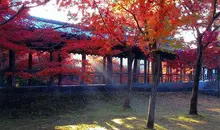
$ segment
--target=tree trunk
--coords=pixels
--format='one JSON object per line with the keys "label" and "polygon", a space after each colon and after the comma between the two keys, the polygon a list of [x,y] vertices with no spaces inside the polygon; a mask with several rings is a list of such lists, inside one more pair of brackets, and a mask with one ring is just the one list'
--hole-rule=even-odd
{"label": "tree trunk", "polygon": [[[148,129],[152,129],[154,128],[154,124],[155,110],[156,101],[157,91],[158,86],[160,77],[160,55],[155,52],[153,52],[153,56],[152,69],[153,83],[150,97],[149,101],[148,114],[147,127]],[[153,49],[156,49],[156,42],[154,46],[153,44]]]}
{"label": "tree trunk", "polygon": [[197,59],[196,61],[195,72],[193,86],[192,94],[191,98],[190,107],[189,114],[192,115],[196,115],[198,114],[197,110],[198,96],[198,92],[199,82],[201,71],[201,66],[203,50],[202,45],[199,45],[197,49]]}
{"label": "tree trunk", "polygon": [[132,89],[132,67],[133,57],[134,57],[131,51],[129,51],[128,58],[128,87],[125,100],[123,106],[124,111],[126,109],[131,108],[130,104],[130,100]]}

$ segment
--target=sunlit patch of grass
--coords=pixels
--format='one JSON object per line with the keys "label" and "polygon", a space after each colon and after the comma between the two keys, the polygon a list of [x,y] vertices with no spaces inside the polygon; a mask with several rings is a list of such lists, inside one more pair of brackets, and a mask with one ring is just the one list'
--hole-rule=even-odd
{"label": "sunlit patch of grass", "polygon": [[194,128],[190,126],[184,124],[178,123],[176,125],[188,130],[194,130]]}
{"label": "sunlit patch of grass", "polygon": [[130,120],[136,120],[138,118],[134,117],[128,117],[125,119]]}
{"label": "sunlit patch of grass", "polygon": [[129,124],[124,124],[125,127],[129,129],[133,129],[135,127]]}
{"label": "sunlit patch of grass", "polygon": [[164,127],[158,124],[155,124],[155,129],[158,130],[169,130]]}
{"label": "sunlit patch of grass", "polygon": [[173,117],[168,119],[176,121],[181,121],[191,123],[196,123],[200,124],[203,123],[207,123],[205,121],[201,120],[195,119],[195,117],[191,116],[192,117],[183,116],[179,116],[174,118]]}
{"label": "sunlit patch of grass", "polygon": [[220,113],[220,108],[208,108],[210,109],[206,109],[209,111]]}
{"label": "sunlit patch of grass", "polygon": [[55,130],[108,130],[104,127],[100,126],[96,124],[78,124],[76,125],[71,125],[59,126],[55,126]]}
{"label": "sunlit patch of grass", "polygon": [[111,124],[107,122],[104,123],[112,129],[115,130],[120,130],[118,128]]}
{"label": "sunlit patch of grass", "polygon": [[112,119],[111,121],[115,123],[120,125],[124,124],[124,121],[121,119]]}

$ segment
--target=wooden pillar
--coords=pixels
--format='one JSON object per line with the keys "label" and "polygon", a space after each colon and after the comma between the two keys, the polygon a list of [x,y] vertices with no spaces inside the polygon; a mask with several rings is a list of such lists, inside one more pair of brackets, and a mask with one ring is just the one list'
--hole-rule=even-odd
{"label": "wooden pillar", "polygon": [[183,72],[182,74],[183,69],[182,68],[183,64],[180,64],[180,82],[184,81],[183,80],[182,77],[183,79],[183,74],[182,76]]}
{"label": "wooden pillar", "polygon": [[169,67],[169,73],[171,76],[170,77],[170,81],[168,82],[172,82],[173,75],[172,70],[172,69],[173,68]]}
{"label": "wooden pillar", "polygon": [[[0,72],[0,87],[4,87],[5,77],[4,79],[5,73],[5,69],[1,71]],[[5,54],[3,49],[0,50],[1,52],[2,50],[2,57],[1,62],[4,63],[6,62],[6,54]]]}
{"label": "wooden pillar", "polygon": [[123,82],[123,59],[124,58],[120,57],[120,84],[124,83]]}
{"label": "wooden pillar", "polygon": [[[150,66],[151,63],[148,59],[147,70],[147,80],[148,84],[150,80],[150,68],[151,70]],[[151,71],[151,72],[152,72],[153,71]]]}
{"label": "wooden pillar", "polygon": [[147,83],[147,59],[144,59],[144,83]]}
{"label": "wooden pillar", "polygon": [[107,84],[112,84],[112,76],[113,72],[111,71],[113,71],[112,62],[112,56],[108,55],[107,58]]}
{"label": "wooden pillar", "polygon": [[[49,79],[48,87],[52,87],[54,83],[54,77],[52,76],[50,76]],[[53,52],[52,51],[48,52],[50,53],[49,57],[50,56],[49,60],[51,61],[49,62],[53,62],[54,58],[53,57]]]}
{"label": "wooden pillar", "polygon": [[15,81],[16,83],[15,78],[15,52],[13,50],[9,50],[9,65],[8,72],[12,73],[9,75],[8,76],[8,87],[10,88],[14,88],[15,86]]}
{"label": "wooden pillar", "polygon": [[[58,77],[58,86],[60,87],[62,83],[62,74],[59,74]],[[60,62],[62,62],[62,58],[60,52],[58,55],[58,61],[60,65],[58,66],[62,67],[62,63]]]}
{"label": "wooden pillar", "polygon": [[103,84],[106,84],[106,56],[104,56],[103,59]]}
{"label": "wooden pillar", "polygon": [[[82,62],[82,65],[81,70],[83,74],[84,75],[85,75],[86,67],[85,60],[86,62],[86,54],[84,53],[82,53],[82,60],[81,58]],[[80,82],[81,85],[84,85],[85,83],[83,78]]]}
{"label": "wooden pillar", "polygon": [[133,72],[133,76],[132,80],[133,78],[133,83],[137,83],[137,69],[138,65],[137,61],[138,63],[137,59],[134,59],[134,67]]}
{"label": "wooden pillar", "polygon": [[163,72],[162,69],[163,71],[162,61],[160,61],[160,74],[161,84],[163,81]]}
{"label": "wooden pillar", "polygon": [[[32,53],[31,51],[28,55],[28,67],[29,73],[33,73],[31,72],[32,70]],[[32,79],[28,79],[28,86],[31,86],[32,85],[31,80]]]}
{"label": "wooden pillar", "polygon": [[191,68],[192,70],[190,73],[190,81],[193,81],[193,68]]}

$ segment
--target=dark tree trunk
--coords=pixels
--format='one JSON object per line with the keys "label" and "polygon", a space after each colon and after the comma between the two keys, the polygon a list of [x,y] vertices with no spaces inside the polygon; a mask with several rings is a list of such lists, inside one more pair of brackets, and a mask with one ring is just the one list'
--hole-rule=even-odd
{"label": "dark tree trunk", "polygon": [[134,57],[130,49],[128,56],[128,87],[125,100],[123,106],[124,111],[126,109],[127,109],[131,108],[130,104],[130,100],[132,89],[132,67],[133,57]]}
{"label": "dark tree trunk", "polygon": [[202,59],[203,49],[201,44],[200,44],[197,49],[197,59],[196,61],[195,72],[193,86],[192,94],[190,103],[190,107],[189,114],[193,115],[197,115],[198,114],[197,110],[198,96],[198,90],[200,77],[201,71],[201,65]]}
{"label": "dark tree trunk", "polygon": [[[153,55],[152,70],[153,81],[152,86],[151,93],[149,101],[148,114],[147,127],[148,129],[152,129],[154,128],[155,114],[155,108],[156,102],[157,90],[159,82],[160,76],[160,55],[155,52],[153,52],[152,57]],[[153,49],[156,49],[156,43],[153,44]]]}
{"label": "dark tree trunk", "polygon": [[15,78],[15,52],[13,50],[9,50],[9,69],[8,69],[11,74],[8,76],[8,81],[7,79],[8,85],[9,88],[14,88],[15,86],[15,81],[16,83]]}

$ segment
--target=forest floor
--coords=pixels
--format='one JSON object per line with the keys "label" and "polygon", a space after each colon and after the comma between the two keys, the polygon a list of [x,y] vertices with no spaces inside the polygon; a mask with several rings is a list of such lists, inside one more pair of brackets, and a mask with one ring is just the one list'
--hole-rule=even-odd
{"label": "forest floor", "polygon": [[[132,108],[128,110],[122,110],[122,106],[125,95],[121,92],[111,92],[107,93],[97,92],[98,93],[92,92],[90,93],[49,95],[43,95],[33,96],[33,95],[13,97],[8,97],[1,101],[0,120],[0,129],[3,130],[129,130],[127,129],[136,130],[144,130],[146,125],[146,121],[149,96],[149,92],[133,92],[132,96],[131,105]],[[212,130],[220,130],[220,99],[215,97],[201,94],[199,96],[198,108],[200,116],[192,116],[188,115],[189,103],[191,92],[167,92],[165,93],[158,93],[156,108],[155,128],[159,130]],[[10,100],[10,103],[4,104],[6,99]],[[16,98],[16,101],[11,101],[15,98]],[[31,97],[34,100],[30,100]]]}

